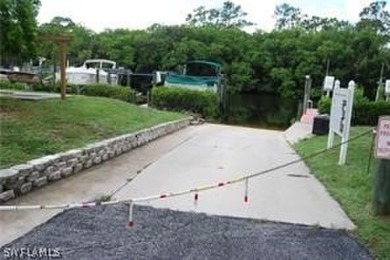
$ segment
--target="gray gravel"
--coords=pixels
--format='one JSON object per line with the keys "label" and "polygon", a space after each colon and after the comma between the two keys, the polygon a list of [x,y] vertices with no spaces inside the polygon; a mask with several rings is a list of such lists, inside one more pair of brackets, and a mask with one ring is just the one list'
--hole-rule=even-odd
{"label": "gray gravel", "polygon": [[233,218],[229,217],[208,216],[204,214],[187,213],[141,206],[134,206],[135,227],[130,228],[126,227],[128,215],[128,205],[116,205],[115,206],[97,207],[89,209],[72,209],[58,215],[42,225],[37,227],[24,236],[1,248],[0,259],[6,259],[6,253],[13,249],[29,248],[29,250],[46,248],[59,249],[63,259],[301,259],[373,259],[364,247],[351,238],[347,232],[308,226]]}

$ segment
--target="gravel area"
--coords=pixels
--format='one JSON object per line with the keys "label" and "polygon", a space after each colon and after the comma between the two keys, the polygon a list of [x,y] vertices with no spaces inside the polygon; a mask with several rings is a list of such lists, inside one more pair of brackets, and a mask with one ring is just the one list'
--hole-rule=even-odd
{"label": "gravel area", "polygon": [[372,259],[371,255],[345,231],[334,230],[300,225],[205,215],[206,214],[187,213],[141,206],[134,206],[134,215],[135,225],[131,227],[126,227],[128,215],[128,205],[116,205],[86,209],[72,209],[58,215],[42,225],[37,227],[27,234],[0,249],[0,259],[10,259],[11,253],[19,256],[13,259],[28,259],[27,254],[33,259],[53,259],[60,255],[62,259],[301,259]]}

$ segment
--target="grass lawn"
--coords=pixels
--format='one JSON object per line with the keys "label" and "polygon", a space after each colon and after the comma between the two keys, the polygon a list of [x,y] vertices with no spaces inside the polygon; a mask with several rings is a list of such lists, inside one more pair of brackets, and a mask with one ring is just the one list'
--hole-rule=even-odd
{"label": "grass lawn", "polygon": [[[347,158],[347,164],[343,166],[337,166],[338,158],[339,148],[334,149],[322,155],[307,160],[306,162],[312,172],[326,187],[330,193],[342,206],[348,215],[357,226],[357,229],[351,233],[359,239],[373,254],[380,259],[390,259],[390,218],[379,217],[372,214],[372,210],[371,203],[373,195],[373,162],[370,167],[371,171],[367,174],[370,150],[372,142],[372,134],[368,134],[350,143]],[[327,136],[322,136],[302,141],[295,146],[296,149],[300,155],[305,156],[322,149],[326,147],[327,140]],[[367,127],[354,127],[351,131],[351,138],[371,129]],[[373,157],[372,161],[376,160]]]}
{"label": "grass lawn", "polygon": [[0,169],[46,155],[81,147],[89,143],[118,135],[135,131],[165,122],[185,118],[183,114],[144,109],[128,103],[113,99],[78,96],[72,96],[63,101],[55,99],[40,101],[24,101],[8,98],[0,98]]}

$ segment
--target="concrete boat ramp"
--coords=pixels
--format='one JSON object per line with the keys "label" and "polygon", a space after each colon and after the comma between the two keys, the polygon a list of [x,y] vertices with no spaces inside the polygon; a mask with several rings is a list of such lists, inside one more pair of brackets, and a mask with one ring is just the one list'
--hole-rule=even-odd
{"label": "concrete boat ramp", "polygon": [[[184,191],[210,184],[218,184],[244,176],[273,168],[298,159],[298,156],[285,140],[283,132],[248,128],[206,124],[195,128],[187,140],[164,155],[157,161],[148,167],[135,179],[124,188],[116,193],[114,197],[118,199],[145,197],[157,194],[165,194],[177,191]],[[185,211],[203,212],[208,214],[258,219],[319,226],[340,229],[353,229],[354,226],[337,203],[332,199],[324,188],[314,176],[310,174],[304,163],[301,162],[248,180],[248,203],[244,203],[246,185],[245,181],[230,185],[206,191],[200,193],[196,202],[193,194],[186,194],[181,196],[141,203],[150,206]]]}
{"label": "concrete boat ramp", "polygon": [[[205,124],[198,126],[191,126],[174,134],[164,137],[101,165],[18,198],[6,203],[10,205],[21,204],[58,204],[68,202],[90,201],[109,194],[116,199],[123,199],[161,194],[192,189],[198,186],[216,184],[281,165],[299,158],[286,140],[295,140],[293,135],[297,135],[301,138],[310,132],[302,133],[306,128],[295,127],[295,131],[283,132],[213,124]],[[198,201],[194,204],[194,194],[187,194],[172,198],[165,198],[140,204],[161,208],[166,208],[188,212],[200,212],[212,215],[246,218],[325,227],[339,229],[353,229],[354,225],[338,204],[312,174],[302,161],[292,165],[249,180],[248,185],[249,202],[244,204],[245,182],[228,185],[199,193]],[[60,212],[60,210],[34,210],[36,211],[0,212],[0,247],[21,236]]]}

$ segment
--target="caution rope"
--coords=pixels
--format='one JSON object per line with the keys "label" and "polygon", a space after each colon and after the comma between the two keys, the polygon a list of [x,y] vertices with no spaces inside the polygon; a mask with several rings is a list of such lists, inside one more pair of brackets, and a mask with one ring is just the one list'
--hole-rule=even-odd
{"label": "caution rope", "polygon": [[214,184],[197,187],[189,190],[165,193],[161,194],[143,197],[118,200],[78,203],[43,205],[0,205],[0,211],[16,211],[27,210],[60,209],[83,208],[89,208],[97,206],[102,206],[118,204],[129,204],[129,213],[128,226],[134,226],[133,217],[133,207],[136,202],[144,202],[176,197],[188,194],[194,194],[194,204],[197,205],[199,198],[199,193],[203,191],[219,188],[241,182],[245,182],[244,201],[247,204],[249,200],[248,194],[249,190],[249,179],[270,173],[278,170],[323,154],[344,144],[351,142],[364,136],[371,132],[372,134],[372,130],[369,130],[346,141],[338,144],[329,149],[324,149],[306,156],[304,156],[286,163],[262,171],[247,175],[241,176],[240,177],[223,182],[219,182]]}

